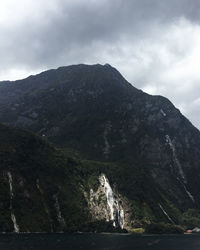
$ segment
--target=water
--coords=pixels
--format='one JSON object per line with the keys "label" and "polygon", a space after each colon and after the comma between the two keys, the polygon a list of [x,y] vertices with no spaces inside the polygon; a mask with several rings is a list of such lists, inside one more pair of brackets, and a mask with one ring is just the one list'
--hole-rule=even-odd
{"label": "water", "polygon": [[200,250],[200,235],[179,235],[147,236],[121,235],[117,234],[61,234],[39,234],[0,234],[0,250],[72,250],[76,249],[99,250],[156,250]]}

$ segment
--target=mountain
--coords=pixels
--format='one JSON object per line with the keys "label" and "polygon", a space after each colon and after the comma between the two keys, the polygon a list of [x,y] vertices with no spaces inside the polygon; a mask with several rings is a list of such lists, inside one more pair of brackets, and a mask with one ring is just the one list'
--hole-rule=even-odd
{"label": "mountain", "polygon": [[[84,160],[74,153],[66,152],[56,148],[46,140],[27,131],[19,129],[15,129],[0,125],[0,161],[1,165],[0,172],[0,232],[36,232],[91,231],[116,231],[120,232],[123,228],[130,229],[132,221],[131,216],[131,210],[137,208],[138,201],[129,200],[124,196],[118,192],[116,187],[112,188],[108,178],[118,183],[121,166],[116,164],[106,163]],[[146,193],[145,197],[148,201],[149,189],[146,184],[143,188]],[[133,168],[128,167],[127,171],[134,171]],[[114,174],[117,168],[119,173]],[[122,183],[121,188],[126,187]],[[134,172],[139,176],[138,172]]]}
{"label": "mountain", "polygon": [[80,165],[71,158],[67,156],[47,142],[39,137],[32,134],[32,133],[16,129],[10,129],[0,124],[0,180],[0,231],[3,232],[37,232],[68,231],[76,229],[88,220],[89,221],[88,211],[84,197],[77,183],[84,184],[77,173],[80,171]]}
{"label": "mountain", "polygon": [[[97,203],[104,208],[104,214],[99,214],[98,218],[94,217],[90,210],[91,206],[95,209],[94,204],[90,203],[88,207],[90,191],[92,187],[98,186],[99,178],[99,163],[86,161],[82,160],[76,156],[69,152],[64,152],[50,144],[47,140],[33,134],[33,133],[19,129],[15,129],[0,125],[0,180],[0,232],[54,232],[95,231],[121,231],[120,227],[114,228],[112,222],[109,222],[110,212],[109,207],[107,207],[106,196],[103,185],[110,185],[108,180],[105,175],[101,174],[102,181],[98,190],[101,195],[101,201]],[[101,164],[101,168],[109,168],[109,164]],[[124,221],[122,221],[120,226],[124,225]],[[112,193],[111,187],[110,192]]]}
{"label": "mountain", "polygon": [[[23,80],[12,82],[0,82],[0,122],[10,127],[16,127],[29,130],[49,140],[62,150],[78,157],[82,165],[81,172],[76,174],[85,184],[78,184],[77,188],[84,187],[81,192],[84,196],[84,200],[94,221],[110,220],[119,225],[123,219],[123,227],[129,229],[135,226],[154,221],[161,221],[178,224],[200,225],[200,220],[198,216],[200,205],[200,186],[199,182],[200,172],[200,133],[174,106],[168,99],[160,96],[151,96],[135,88],[129,83],[122,76],[116,69],[109,65],[85,65],[81,64],[50,70],[35,76],[31,76]],[[107,191],[113,198],[109,201]],[[105,202],[107,198],[107,206]]]}

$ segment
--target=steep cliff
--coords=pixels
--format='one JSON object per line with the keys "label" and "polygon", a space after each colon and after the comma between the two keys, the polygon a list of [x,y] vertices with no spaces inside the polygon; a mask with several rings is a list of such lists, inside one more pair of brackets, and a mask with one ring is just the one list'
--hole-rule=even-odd
{"label": "steep cliff", "polygon": [[80,188],[82,182],[78,173],[78,164],[69,157],[64,155],[61,151],[55,148],[46,141],[31,133],[20,130],[8,128],[0,125],[0,216],[0,231],[19,232],[41,232],[66,231],[77,230],[80,225],[90,220],[88,213],[87,204]]}
{"label": "steep cliff", "polygon": [[[87,168],[91,170],[90,174],[94,176],[97,191],[91,186],[84,198],[89,207],[93,206],[92,217],[96,213],[98,218],[110,219],[108,212],[112,206],[116,214],[120,214],[120,201],[128,202],[126,206],[129,211],[129,221],[134,225],[151,221],[164,221],[172,223],[183,223],[183,220],[193,217],[190,212],[196,213],[200,207],[200,186],[199,182],[200,172],[200,133],[174,106],[170,101],[163,97],[149,95],[135,88],[123,78],[119,72],[109,65],[74,65],[44,72],[38,75],[29,77],[21,81],[0,83],[0,122],[12,127],[18,127],[30,130],[48,139],[64,150],[68,148],[78,152],[82,158],[90,159],[82,170],[80,179],[84,180],[88,183],[90,179],[85,179],[85,172]],[[103,189],[100,185],[99,178],[103,173],[116,197],[114,201],[119,205],[107,206],[104,216],[98,213],[103,202],[98,209],[95,196],[103,194]],[[89,167],[93,159],[101,163],[94,163],[95,167]],[[82,191],[84,195],[85,186]],[[107,199],[105,194],[103,200]]]}

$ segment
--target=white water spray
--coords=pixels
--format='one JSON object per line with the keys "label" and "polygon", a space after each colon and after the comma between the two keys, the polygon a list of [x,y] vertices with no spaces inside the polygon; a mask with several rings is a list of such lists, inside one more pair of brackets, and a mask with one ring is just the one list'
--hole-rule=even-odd
{"label": "white water spray", "polygon": [[171,137],[170,139],[169,135],[164,136],[166,137],[166,141],[170,147],[172,151],[174,161],[178,169],[179,174],[183,181],[185,182],[185,178],[183,170],[181,165],[179,161],[177,156],[175,147],[173,143],[172,142]]}
{"label": "white water spray", "polygon": [[57,218],[60,223],[60,224],[65,225],[66,225],[66,223],[62,215],[59,202],[58,199],[59,198],[55,195],[54,194],[55,202],[55,206],[57,214]]}
{"label": "white water spray", "polygon": [[177,178],[182,185],[183,185],[184,189],[188,196],[192,201],[193,202],[195,202],[195,200],[193,196],[187,189],[185,185],[186,182],[183,170],[181,165],[177,157],[176,150],[174,145],[170,137],[169,136],[169,135],[164,136],[166,137],[166,141],[170,147],[172,151],[173,157],[175,163],[178,168],[178,170],[180,178],[178,176]]}
{"label": "white water spray", "polygon": [[7,172],[8,179],[10,191],[10,207],[11,215],[11,219],[13,223],[14,228],[14,232],[18,233],[19,231],[20,230],[18,225],[16,219],[13,209],[13,207],[12,203],[14,195],[13,190],[12,180],[12,176],[11,172]]}
{"label": "white water spray", "polygon": [[174,222],[167,213],[164,209],[160,203],[158,204],[163,213],[165,214],[169,221],[173,223],[174,225]]}
{"label": "white water spray", "polygon": [[104,191],[107,199],[107,203],[110,209],[110,215],[111,219],[113,222],[113,226],[116,227],[118,223],[122,230],[123,229],[124,223],[124,210],[119,208],[119,205],[117,200],[114,196],[113,190],[112,189],[107,178],[106,178],[104,174],[102,174],[99,178],[101,185],[104,187]]}

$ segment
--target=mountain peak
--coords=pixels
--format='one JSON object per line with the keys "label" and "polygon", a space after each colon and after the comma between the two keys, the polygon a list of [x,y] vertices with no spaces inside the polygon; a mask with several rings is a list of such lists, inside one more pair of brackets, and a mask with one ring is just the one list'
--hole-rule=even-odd
{"label": "mountain peak", "polygon": [[[92,65],[78,64],[47,71],[20,81],[0,85],[0,122],[6,125],[23,128],[30,130],[48,139],[59,147],[75,150],[87,159],[102,161],[98,165],[98,170],[94,171],[94,163],[89,164],[86,168],[80,170],[82,179],[86,172],[89,176],[105,174],[104,185],[106,180],[107,185],[114,186],[116,182],[121,191],[132,204],[138,204],[133,209],[133,216],[141,219],[141,211],[144,211],[144,222],[147,222],[146,214],[154,217],[148,217],[148,221],[155,218],[177,223],[180,217],[176,217],[177,212],[172,209],[174,207],[180,210],[179,214],[184,213],[189,208],[200,208],[199,178],[200,174],[199,168],[200,162],[200,133],[191,124],[166,98],[158,96],[150,96],[136,89],[124,79],[118,71],[110,65]],[[116,198],[117,207],[116,211],[120,211],[120,202]],[[104,162],[113,162],[110,169]],[[36,179],[34,184],[36,188],[39,183]],[[129,211],[129,207],[125,207],[124,212]],[[91,201],[89,193],[87,201]],[[97,179],[91,182],[98,183]],[[98,190],[103,190],[101,185]],[[138,216],[134,214],[138,210]],[[172,205],[168,204],[170,200]],[[89,203],[93,206],[93,202]]]}
{"label": "mountain peak", "polygon": [[107,67],[113,68],[110,64],[107,63],[102,66]]}

